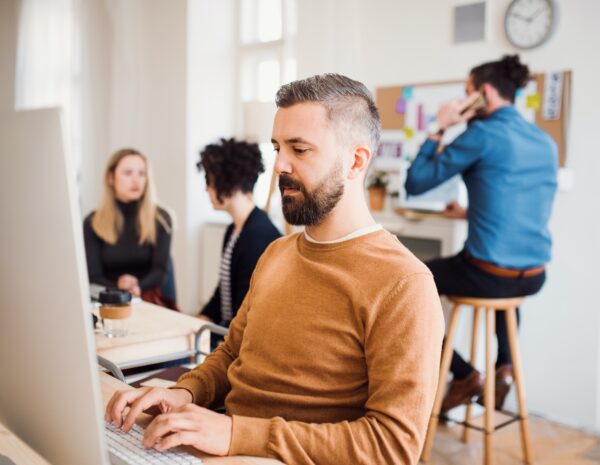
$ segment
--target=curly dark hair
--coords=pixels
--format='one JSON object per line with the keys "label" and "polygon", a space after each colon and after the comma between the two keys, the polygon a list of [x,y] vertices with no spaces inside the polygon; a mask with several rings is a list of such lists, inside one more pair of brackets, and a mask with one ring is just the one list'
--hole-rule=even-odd
{"label": "curly dark hair", "polygon": [[243,193],[251,193],[259,175],[265,171],[260,150],[257,144],[243,141],[237,141],[233,138],[229,139],[221,138],[218,143],[207,145],[200,153],[200,160],[197,164],[198,169],[205,172],[206,183],[215,189],[218,200],[222,202],[224,197],[229,197],[239,190]]}

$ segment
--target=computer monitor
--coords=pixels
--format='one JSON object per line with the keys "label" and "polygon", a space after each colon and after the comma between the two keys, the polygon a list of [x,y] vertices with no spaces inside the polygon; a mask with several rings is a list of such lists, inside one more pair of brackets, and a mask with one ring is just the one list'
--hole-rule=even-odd
{"label": "computer monitor", "polygon": [[73,163],[65,154],[61,138],[60,112],[54,108],[34,111],[0,113],[0,202],[1,206],[0,277],[2,284],[0,295],[0,421],[51,463],[66,465],[99,465],[108,463],[103,432],[101,393],[96,363],[89,305],[89,293],[85,264],[81,217],[76,204],[77,196]]}

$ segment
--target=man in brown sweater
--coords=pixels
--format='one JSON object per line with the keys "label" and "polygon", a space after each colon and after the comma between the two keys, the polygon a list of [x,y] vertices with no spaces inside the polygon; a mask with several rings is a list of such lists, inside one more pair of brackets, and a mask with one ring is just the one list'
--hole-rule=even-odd
{"label": "man in brown sweater", "polygon": [[[343,76],[328,74],[290,83],[279,89],[272,141],[277,154],[276,164],[285,219],[292,224],[306,225],[305,231],[273,242],[258,262],[246,297],[231,325],[228,337],[202,364],[181,377],[174,389],[145,388],[116,393],[107,406],[106,418],[127,431],[141,411],[157,404],[163,412],[146,429],[144,446],[164,450],[183,443],[215,455],[240,454],[277,458],[288,464],[416,464],[420,454],[438,380],[439,360],[444,328],[439,299],[430,271],[394,237],[374,222],[364,197],[364,177],[379,140],[379,115],[367,87]],[[226,416],[207,410],[225,403]],[[128,405],[131,409],[124,419],[123,413]]]}

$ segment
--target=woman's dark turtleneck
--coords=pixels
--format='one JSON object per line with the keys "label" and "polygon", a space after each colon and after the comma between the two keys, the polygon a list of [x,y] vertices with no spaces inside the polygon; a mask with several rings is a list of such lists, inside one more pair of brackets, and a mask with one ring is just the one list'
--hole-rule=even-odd
{"label": "woman's dark turtleneck", "polygon": [[[124,274],[130,274],[137,277],[142,291],[159,287],[164,281],[168,264],[171,237],[160,223],[156,221],[157,235],[156,245],[146,243],[139,245],[139,235],[137,217],[140,201],[123,202],[115,199],[115,204],[123,216],[124,222],[122,231],[115,244],[109,244],[96,235],[91,224],[92,213],[84,220],[84,235],[89,278],[90,282],[107,286],[116,286],[119,277]],[[160,213],[170,222],[170,218],[164,210],[160,209]]]}
{"label": "woman's dark turtleneck", "polygon": [[140,202],[139,200],[135,200],[127,202],[125,202],[115,199],[115,203],[125,218],[126,217],[130,218],[136,216],[139,208]]}

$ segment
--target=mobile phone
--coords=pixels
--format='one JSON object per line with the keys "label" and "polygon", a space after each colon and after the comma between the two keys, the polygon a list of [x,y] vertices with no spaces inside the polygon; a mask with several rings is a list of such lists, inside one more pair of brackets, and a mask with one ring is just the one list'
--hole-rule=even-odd
{"label": "mobile phone", "polygon": [[486,100],[483,94],[480,94],[478,98],[468,106],[461,110],[460,114],[462,115],[469,111],[475,110],[476,112],[484,108],[487,104]]}

